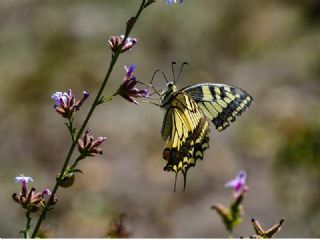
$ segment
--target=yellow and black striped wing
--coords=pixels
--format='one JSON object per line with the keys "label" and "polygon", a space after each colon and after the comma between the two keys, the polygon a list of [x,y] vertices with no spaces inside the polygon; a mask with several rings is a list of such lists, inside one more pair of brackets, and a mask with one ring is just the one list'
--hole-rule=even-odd
{"label": "yellow and black striped wing", "polygon": [[249,94],[243,90],[239,88],[222,84],[203,83],[203,84],[192,85],[181,90],[191,96],[202,110],[206,117],[212,121],[218,131],[221,131],[230,126],[230,123],[236,120],[236,117],[241,115],[253,102],[253,98]]}
{"label": "yellow and black striped wing", "polygon": [[209,124],[206,118],[203,114],[198,105],[188,94],[178,91],[172,97],[170,106],[166,111],[161,133],[164,140],[166,140],[166,145],[163,154],[163,159],[167,162],[163,170],[170,171],[175,171],[175,178],[180,171],[184,174],[184,188],[186,183],[186,175],[189,167],[195,166],[197,159],[203,159],[203,152],[209,147],[208,143],[209,139],[208,135],[209,131]]}

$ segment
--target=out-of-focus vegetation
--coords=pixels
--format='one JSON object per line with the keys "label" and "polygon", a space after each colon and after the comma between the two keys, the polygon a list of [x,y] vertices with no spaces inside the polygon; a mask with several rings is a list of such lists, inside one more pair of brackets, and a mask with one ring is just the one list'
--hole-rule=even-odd
{"label": "out-of-focus vegetation", "polygon": [[307,229],[301,231],[305,232],[309,230],[312,236],[319,236],[320,232],[317,224],[320,218],[320,211],[319,207],[320,197],[320,191],[318,187],[320,183],[320,129],[319,120],[316,122],[306,122],[302,121],[296,122],[289,122],[284,126],[281,129],[283,133],[283,142],[279,147],[278,153],[274,165],[275,170],[274,173],[275,177],[280,174],[284,175],[276,182],[276,188],[279,199],[288,213],[286,214],[294,213],[292,217],[293,224],[298,226],[301,225],[301,221],[309,225]]}
{"label": "out-of-focus vegetation", "polygon": [[[266,226],[271,226],[281,218],[286,220],[278,237],[320,237],[318,225],[320,216],[319,124],[320,90],[320,2],[316,0],[294,1],[205,0],[197,1],[186,0],[184,4],[167,6],[164,0],[159,0],[146,11],[132,33],[140,41],[133,50],[122,55],[104,95],[111,95],[121,83],[124,74],[123,65],[136,64],[136,77],[148,83],[155,69],[163,69],[170,76],[170,61],[187,61],[190,65],[183,72],[179,87],[202,82],[217,82],[238,86],[249,92],[255,99],[255,104],[229,128],[220,134],[212,129],[210,147],[206,152],[204,160],[188,172],[187,192],[172,192],[174,178],[172,173],[163,172],[162,143],[160,135],[163,113],[159,108],[144,103],[137,107],[120,98],[98,108],[89,124],[94,133],[109,138],[104,145],[104,155],[86,160],[79,165],[85,174],[78,175],[73,188],[59,190],[59,201],[45,222],[43,230],[55,237],[96,237],[105,236],[109,223],[118,213],[126,212],[128,229],[134,237],[226,237],[225,229],[219,218],[209,208],[215,202],[227,202],[231,193],[223,188],[224,183],[241,169],[247,170],[249,190],[244,203],[245,214],[243,223],[236,228],[233,236],[248,236],[252,231],[251,218],[256,217]],[[126,0],[91,1],[85,0],[77,1],[5,0],[0,2],[0,69],[1,153],[0,236],[17,238],[25,223],[24,212],[11,198],[11,194],[18,191],[20,185],[13,183],[13,177],[23,173],[34,178],[34,185],[41,189],[52,186],[69,147],[69,136],[61,117],[55,113],[50,95],[54,92],[71,88],[78,98],[84,89],[94,95],[105,73],[111,56],[107,41],[111,35],[123,33],[125,21],[137,10],[138,1]],[[93,98],[91,97],[77,114],[76,123],[81,123]],[[165,88],[165,82],[159,76],[155,86]],[[176,189],[182,188],[180,178]]]}

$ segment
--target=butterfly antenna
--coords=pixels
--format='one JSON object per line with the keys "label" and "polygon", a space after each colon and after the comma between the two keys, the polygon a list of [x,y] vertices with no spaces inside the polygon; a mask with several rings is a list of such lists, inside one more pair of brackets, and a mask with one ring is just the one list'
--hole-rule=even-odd
{"label": "butterfly antenna", "polygon": [[145,86],[147,86],[147,88],[148,90],[150,86],[154,91],[155,92],[151,94],[153,95],[155,93],[159,95],[160,97],[161,95],[157,89],[155,89],[155,88],[151,83],[149,84],[143,83],[145,82],[137,81],[139,83]]}
{"label": "butterfly antenna", "polygon": [[159,69],[157,69],[154,73],[151,80],[149,84],[152,85],[152,83],[155,77],[158,72],[161,72],[167,84],[168,82],[168,81],[164,72]]}
{"label": "butterfly antenna", "polygon": [[154,105],[158,107],[160,107],[160,104],[149,101],[148,101],[143,100],[139,102],[144,103],[148,103]]}
{"label": "butterfly antenna", "polygon": [[181,65],[180,71],[178,76],[176,82],[179,80],[180,76],[185,65],[189,65],[188,64],[187,62],[183,62]]}
{"label": "butterfly antenna", "polygon": [[157,98],[151,96],[155,94],[155,92],[143,98],[153,100],[160,100]]}
{"label": "butterfly antenna", "polygon": [[174,69],[174,65],[176,65],[176,62],[174,61],[172,61],[171,65],[173,77],[173,82],[176,83],[175,73]]}

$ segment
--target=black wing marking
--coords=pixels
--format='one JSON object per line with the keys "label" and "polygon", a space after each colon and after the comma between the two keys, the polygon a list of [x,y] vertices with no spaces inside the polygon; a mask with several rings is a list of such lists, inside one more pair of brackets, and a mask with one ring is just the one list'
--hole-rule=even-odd
{"label": "black wing marking", "polygon": [[202,83],[204,84],[198,84],[187,87],[181,90],[188,94],[196,101],[206,117],[212,121],[218,131],[221,131],[230,126],[230,123],[236,120],[236,117],[241,115],[253,102],[253,98],[249,94],[243,90],[239,88],[222,84]]}
{"label": "black wing marking", "polygon": [[162,135],[167,141],[163,154],[163,159],[167,162],[163,170],[175,172],[175,179],[180,171],[184,174],[184,189],[186,184],[186,178],[187,172],[190,167],[195,166],[197,159],[203,159],[203,153],[208,147],[209,137],[207,136],[209,132],[209,124],[196,102],[186,94],[180,92],[172,99],[170,108],[167,110],[164,121]]}

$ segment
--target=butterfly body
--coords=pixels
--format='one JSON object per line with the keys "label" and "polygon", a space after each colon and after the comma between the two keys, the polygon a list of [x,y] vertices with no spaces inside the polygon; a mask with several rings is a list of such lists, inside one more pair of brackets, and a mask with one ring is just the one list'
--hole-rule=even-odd
{"label": "butterfly body", "polygon": [[252,104],[253,98],[243,90],[239,88],[222,84],[204,83],[194,85],[178,90],[173,82],[169,82],[167,90],[162,93],[160,102],[160,106],[166,110],[161,131],[162,137],[166,144],[163,154],[163,159],[167,162],[163,170],[175,172],[175,179],[177,178],[177,174],[181,171],[184,177],[184,188],[186,183],[186,176],[189,168],[195,166],[197,160],[202,160],[204,152],[209,146],[209,121],[212,121],[218,131],[221,131],[228,127],[242,112]]}

